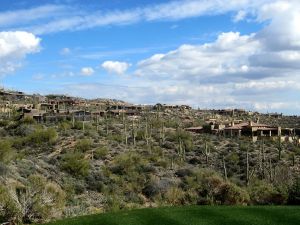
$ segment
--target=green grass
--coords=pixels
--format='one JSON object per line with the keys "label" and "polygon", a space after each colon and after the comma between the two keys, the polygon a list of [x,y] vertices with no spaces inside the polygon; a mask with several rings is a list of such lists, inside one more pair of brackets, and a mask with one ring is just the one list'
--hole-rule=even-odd
{"label": "green grass", "polygon": [[144,209],[128,211],[122,211],[114,213],[110,213],[73,218],[50,223],[47,225],[293,225],[300,224],[300,207],[287,207],[281,206],[277,207],[273,206],[259,207],[237,207],[215,206],[190,206],[188,207],[183,207],[148,209]]}

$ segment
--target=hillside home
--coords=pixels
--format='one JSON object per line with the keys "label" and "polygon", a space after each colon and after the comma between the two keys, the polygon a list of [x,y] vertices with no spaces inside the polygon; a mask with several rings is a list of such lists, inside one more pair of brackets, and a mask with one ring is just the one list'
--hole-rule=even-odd
{"label": "hillside home", "polygon": [[247,122],[236,124],[233,123],[231,126],[225,128],[224,131],[224,135],[228,137],[236,137],[245,136],[252,137],[253,141],[255,141],[259,138],[262,137],[266,137],[281,136],[281,127],[274,126],[263,124],[255,123],[251,121]]}
{"label": "hillside home", "polygon": [[201,126],[197,127],[190,127],[185,129],[186,131],[196,133],[203,133],[204,131],[203,127]]}

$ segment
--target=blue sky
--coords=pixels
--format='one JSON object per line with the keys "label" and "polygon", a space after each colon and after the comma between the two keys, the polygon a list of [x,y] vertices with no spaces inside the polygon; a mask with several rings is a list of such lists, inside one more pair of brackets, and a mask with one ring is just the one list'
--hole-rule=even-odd
{"label": "blue sky", "polygon": [[126,0],[113,0],[109,1],[99,0],[72,0],[40,1],[28,0],[12,1],[2,0],[0,6],[0,70],[1,82],[3,86],[31,93],[56,93],[73,95],[91,98],[101,97],[122,99],[134,103],[155,103],[159,102],[181,104],[189,104],[195,107],[206,108],[228,108],[232,107],[267,112],[283,112],[289,114],[300,114],[299,92],[300,88],[299,78],[300,62],[300,33],[296,25],[300,23],[300,3],[296,0],[223,0],[166,0],[162,1]]}

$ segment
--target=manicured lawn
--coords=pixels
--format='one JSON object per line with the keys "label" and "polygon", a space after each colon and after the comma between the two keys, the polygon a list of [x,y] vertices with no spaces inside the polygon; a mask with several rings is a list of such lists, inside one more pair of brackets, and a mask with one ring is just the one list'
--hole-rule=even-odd
{"label": "manicured lawn", "polygon": [[215,206],[191,206],[187,207],[183,207],[148,209],[144,209],[111,213],[79,217],[50,223],[47,225],[259,225],[293,225],[300,224],[300,207],[269,206],[263,207],[237,207]]}

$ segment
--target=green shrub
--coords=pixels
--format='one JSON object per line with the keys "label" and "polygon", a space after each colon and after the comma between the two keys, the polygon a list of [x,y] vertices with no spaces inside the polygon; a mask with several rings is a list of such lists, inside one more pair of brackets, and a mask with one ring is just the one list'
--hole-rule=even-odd
{"label": "green shrub", "polygon": [[190,151],[193,150],[193,139],[192,135],[188,132],[185,131],[181,129],[179,129],[175,132],[168,132],[167,135],[167,140],[178,143],[178,145],[180,141],[181,141],[183,145],[182,147],[184,147],[186,151]]}
{"label": "green shrub", "polygon": [[114,141],[119,142],[117,143],[122,143],[124,141],[124,137],[120,134],[112,134],[108,136],[108,139]]}
{"label": "green shrub", "polygon": [[29,142],[29,144],[42,145],[54,144],[56,142],[57,138],[57,133],[54,128],[44,129],[40,129],[40,128],[36,130],[27,137],[27,142]]}
{"label": "green shrub", "polygon": [[76,145],[75,146],[75,150],[79,152],[86,152],[92,149],[92,141],[89,139],[85,139],[77,141]]}
{"label": "green shrub", "polygon": [[74,152],[76,153],[68,153],[63,156],[61,165],[63,170],[64,170],[73,175],[77,177],[84,177],[88,175],[89,173],[90,165],[89,161],[84,158],[84,154],[79,152]]}
{"label": "green shrub", "polygon": [[103,159],[107,156],[108,152],[108,148],[106,147],[101,147],[97,148],[94,152],[94,158],[97,159]]}
{"label": "green shrub", "polygon": [[279,192],[270,184],[264,181],[258,181],[260,180],[252,182],[248,188],[248,191],[250,195],[250,198],[253,204],[261,205],[278,204],[283,204],[285,201],[285,197]]}
{"label": "green shrub", "polygon": [[294,181],[292,186],[290,187],[289,192],[288,200],[288,204],[295,205],[299,205],[300,203],[300,177],[297,177]]}
{"label": "green shrub", "polygon": [[22,219],[24,223],[43,222],[51,218],[56,218],[60,216],[65,203],[65,194],[59,186],[52,182],[48,182],[44,177],[37,175],[31,175],[28,179],[26,186],[21,186],[16,188],[16,194],[18,199],[18,203],[22,210]]}
{"label": "green shrub", "polygon": [[220,188],[220,192],[217,194],[216,199],[222,203],[220,204],[229,205],[241,205],[248,204],[250,201],[250,197],[247,191],[230,182],[225,182]]}
{"label": "green shrub", "polygon": [[28,178],[28,182],[24,186],[19,184],[11,187],[11,191],[8,191],[5,186],[0,185],[0,222],[12,221],[13,224],[30,223],[43,222],[51,218],[56,218],[60,216],[65,203],[65,194],[58,185],[54,183],[48,182],[44,177],[36,175],[32,175]]}
{"label": "green shrub", "polygon": [[234,205],[238,204],[239,205],[248,204],[250,200],[249,193],[248,195],[247,191],[228,181],[226,181],[215,172],[210,170],[202,169],[195,173],[196,179],[192,181],[192,177],[187,180],[188,185],[195,188],[198,193],[199,197],[198,204],[215,204],[230,205]]}
{"label": "green shrub", "polygon": [[60,122],[58,126],[59,130],[65,132],[68,130],[70,130],[72,128],[72,124],[70,122],[64,121],[62,122]]}
{"label": "green shrub", "polygon": [[26,118],[23,118],[20,122],[24,124],[35,124],[36,122],[33,118],[29,117],[24,117]]}
{"label": "green shrub", "polygon": [[[18,218],[21,216],[18,214],[22,213],[18,210],[16,203],[13,199],[11,195],[7,189],[4,185],[0,185],[0,223],[10,221],[14,218]],[[15,222],[18,222],[18,219],[16,219],[17,221]]]}
{"label": "green shrub", "polygon": [[172,187],[167,190],[168,191],[164,194],[164,198],[167,203],[171,205],[179,205],[183,203],[184,203],[184,198],[185,194],[183,190],[177,187]]}
{"label": "green shrub", "polygon": [[6,140],[1,140],[0,143],[0,162],[5,163],[5,164],[10,162],[13,158],[15,154],[15,152],[12,147],[12,143],[10,141]]}

